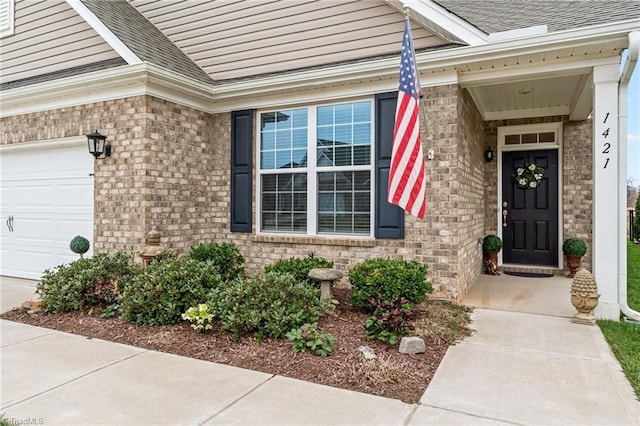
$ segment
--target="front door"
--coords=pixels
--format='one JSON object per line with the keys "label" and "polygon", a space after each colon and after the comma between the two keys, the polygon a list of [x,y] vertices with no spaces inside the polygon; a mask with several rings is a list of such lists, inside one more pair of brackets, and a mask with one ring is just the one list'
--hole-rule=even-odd
{"label": "front door", "polygon": [[[500,215],[502,223],[503,243],[503,264],[537,265],[558,267],[558,152],[555,148],[547,150],[502,152],[502,201]],[[527,167],[539,167],[537,173],[531,170],[522,171]]]}

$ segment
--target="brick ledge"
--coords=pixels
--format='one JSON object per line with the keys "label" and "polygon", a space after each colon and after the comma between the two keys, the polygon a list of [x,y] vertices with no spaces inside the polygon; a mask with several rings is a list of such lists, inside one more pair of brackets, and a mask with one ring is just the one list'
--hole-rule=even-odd
{"label": "brick ledge", "polygon": [[275,235],[271,234],[262,234],[260,235],[255,235],[253,239],[254,242],[272,243],[281,243],[300,244],[313,245],[336,246],[367,247],[375,247],[375,239],[371,238],[359,238],[351,239],[343,237],[330,237],[308,236]]}

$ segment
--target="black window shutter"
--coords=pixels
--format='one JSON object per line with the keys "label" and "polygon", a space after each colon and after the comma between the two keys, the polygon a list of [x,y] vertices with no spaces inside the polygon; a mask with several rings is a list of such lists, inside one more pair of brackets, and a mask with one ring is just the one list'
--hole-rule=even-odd
{"label": "black window shutter", "polygon": [[253,110],[245,110],[243,111],[233,111],[231,125],[231,232],[244,232],[248,233],[252,232],[252,168],[253,160],[252,156],[253,148]]}
{"label": "black window shutter", "polygon": [[397,97],[397,92],[376,94],[375,103],[375,141],[376,145],[375,164],[375,230],[374,234],[376,238],[400,239],[404,238],[404,210],[388,202],[388,181],[392,150],[393,135]]}

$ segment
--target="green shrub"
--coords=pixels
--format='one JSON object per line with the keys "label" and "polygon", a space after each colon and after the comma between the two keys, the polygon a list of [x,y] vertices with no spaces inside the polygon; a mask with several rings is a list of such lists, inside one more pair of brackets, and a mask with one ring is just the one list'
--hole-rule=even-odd
{"label": "green shrub", "polygon": [[428,294],[433,290],[431,283],[426,281],[427,266],[423,264],[413,261],[395,260],[379,258],[373,258],[359,263],[349,271],[349,278],[353,289],[350,303],[367,311],[373,311],[371,300],[389,301],[404,298],[410,302],[417,303],[423,302]]}
{"label": "green shrub", "polygon": [[[68,264],[59,266],[51,270],[46,270],[37,286],[37,293],[42,297],[42,309],[48,312],[60,312],[78,310],[93,306],[115,302],[120,289],[126,287],[133,278],[139,268],[129,254],[121,252],[112,256],[102,253],[90,258],[79,259]],[[105,285],[111,286],[110,295],[114,290],[116,294],[113,297],[95,293],[101,293],[103,289],[96,289]]]}
{"label": "green shrub", "polygon": [[564,241],[562,248],[564,254],[570,256],[584,256],[587,250],[586,243],[582,239],[578,238],[569,238]]}
{"label": "green shrub", "polygon": [[265,272],[291,273],[298,281],[314,285],[319,284],[314,280],[308,278],[308,274],[311,269],[318,268],[333,268],[333,262],[321,257],[317,257],[312,254],[310,254],[303,258],[298,258],[294,257],[277,261],[273,264],[265,265]]}
{"label": "green shrub", "polygon": [[201,261],[212,261],[216,267],[223,281],[226,282],[243,275],[244,271],[244,264],[245,260],[237,247],[232,243],[202,243],[197,246],[192,248],[189,254],[191,258]]}
{"label": "green shrub", "polygon": [[405,298],[401,298],[390,302],[375,300],[370,301],[373,310],[373,315],[368,318],[365,324],[365,328],[367,331],[367,338],[371,340],[377,339],[395,346],[399,338],[407,333],[412,327],[409,322],[415,317],[411,304]]}
{"label": "green shrub", "polygon": [[217,272],[219,267],[210,261],[201,262],[187,256],[179,257],[168,256],[164,261],[154,261],[133,279],[129,286],[123,291],[121,306],[122,318],[137,325],[147,324],[152,325],[160,325],[180,322],[182,314],[189,308],[205,301],[209,291],[221,285],[221,279]]}
{"label": "green shrub", "polygon": [[497,253],[502,249],[503,245],[502,240],[496,235],[488,235],[483,238],[483,252],[490,252]]}
{"label": "green shrub", "polygon": [[326,311],[328,307],[326,303],[320,301],[318,290],[298,281],[292,274],[282,274],[274,272],[268,272],[253,278],[239,278],[232,281],[227,285],[214,290],[210,296],[208,304],[212,308],[212,312],[221,322],[223,328],[231,332],[234,340],[246,333],[253,333],[259,339],[266,337],[284,337],[287,332],[304,324],[317,322],[319,316]]}
{"label": "green shrub", "polygon": [[312,324],[305,324],[298,328],[293,329],[285,335],[287,338],[292,341],[293,350],[296,352],[305,352],[307,349],[311,351],[316,355],[323,357],[331,355],[333,350],[333,346],[336,340],[334,336],[328,333],[322,333],[318,330],[318,326],[317,322]]}
{"label": "green shrub", "polygon": [[70,243],[70,247],[71,251],[77,254],[80,254],[81,259],[84,253],[88,251],[90,247],[90,243],[87,239],[83,237],[78,235],[72,239]]}

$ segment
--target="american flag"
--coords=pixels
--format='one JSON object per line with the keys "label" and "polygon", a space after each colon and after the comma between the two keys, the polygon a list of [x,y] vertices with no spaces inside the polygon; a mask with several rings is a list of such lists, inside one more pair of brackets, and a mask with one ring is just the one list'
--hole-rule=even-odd
{"label": "american flag", "polygon": [[426,202],[425,167],[421,141],[419,115],[419,90],[409,20],[406,19],[403,38],[399,82],[399,89],[395,119],[392,153],[388,186],[388,202],[397,205],[420,219],[425,218]]}

